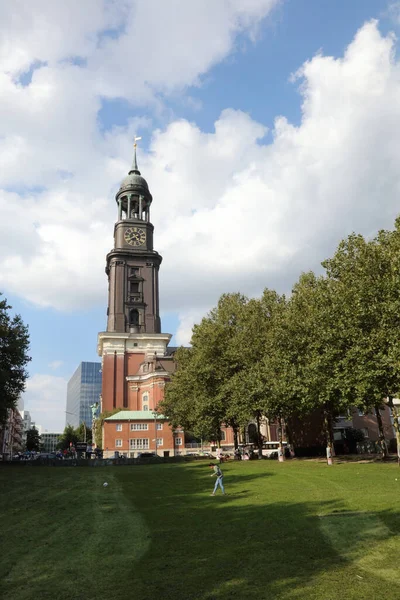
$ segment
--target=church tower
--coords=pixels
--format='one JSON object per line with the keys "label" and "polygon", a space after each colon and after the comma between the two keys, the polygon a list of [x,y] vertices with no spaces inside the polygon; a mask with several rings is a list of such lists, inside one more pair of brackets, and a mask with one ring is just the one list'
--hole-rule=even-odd
{"label": "church tower", "polygon": [[135,145],[133,163],[128,175],[122,182],[116,197],[118,209],[118,219],[114,228],[114,247],[107,256],[106,272],[108,276],[109,284],[107,331],[119,333],[161,333],[161,326],[159,312],[159,292],[158,273],[162,258],[153,248],[153,234],[154,228],[150,221],[150,210],[152,199],[147,183],[138,170]]}
{"label": "church tower", "polygon": [[[149,423],[143,418],[156,419],[153,413],[163,396],[165,385],[174,369],[173,350],[167,347],[172,335],[162,333],[159,310],[159,269],[162,258],[153,247],[153,236],[154,228],[150,220],[150,211],[153,199],[147,183],[138,169],[135,144],[133,164],[116,194],[117,220],[114,226],[114,246],[106,258],[106,272],[108,279],[107,330],[98,334],[98,353],[102,358],[102,371],[103,375],[101,405],[101,412],[119,410],[120,422],[109,425],[105,421],[103,433],[108,430],[111,437],[104,441],[110,450],[124,450],[131,454],[132,449],[137,450],[134,432],[149,430]],[[115,428],[118,424],[118,431],[124,431],[127,420],[132,428],[122,437],[115,438]],[[156,431],[151,438],[140,437],[144,449],[150,448]]]}

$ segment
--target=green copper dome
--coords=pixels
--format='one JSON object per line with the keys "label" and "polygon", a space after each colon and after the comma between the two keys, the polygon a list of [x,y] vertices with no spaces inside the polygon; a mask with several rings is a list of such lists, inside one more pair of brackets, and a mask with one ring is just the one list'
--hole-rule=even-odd
{"label": "green copper dome", "polygon": [[136,150],[135,146],[134,154],[133,163],[128,175],[124,178],[120,186],[120,188],[117,194],[117,199],[123,194],[130,191],[135,192],[144,196],[151,202],[152,201],[152,197],[150,193],[148,185],[146,180],[142,177],[137,165]]}
{"label": "green copper dome", "polygon": [[123,180],[120,187],[120,190],[129,188],[130,187],[135,187],[135,188],[139,186],[145,188],[148,193],[149,190],[148,185],[145,179],[141,176],[139,172],[130,171],[129,173]]}

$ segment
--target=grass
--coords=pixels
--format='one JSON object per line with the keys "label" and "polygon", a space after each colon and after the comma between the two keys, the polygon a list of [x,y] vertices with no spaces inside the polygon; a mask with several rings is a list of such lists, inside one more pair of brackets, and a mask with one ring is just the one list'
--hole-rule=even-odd
{"label": "grass", "polygon": [[4,467],[0,469],[0,595],[8,600],[92,600],[103,599],[246,600],[250,598],[281,600],[398,599],[400,578],[396,560],[400,551],[400,512],[397,506],[400,490],[400,470],[395,464],[338,464],[331,468],[321,463],[309,461],[288,461],[283,465],[270,461],[254,461],[224,465],[226,496],[210,497],[213,481],[206,463],[194,463],[98,468]]}

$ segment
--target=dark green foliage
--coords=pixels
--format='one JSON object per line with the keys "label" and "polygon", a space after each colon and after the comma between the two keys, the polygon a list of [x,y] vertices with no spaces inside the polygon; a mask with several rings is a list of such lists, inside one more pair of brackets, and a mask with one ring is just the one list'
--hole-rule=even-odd
{"label": "dark green foliage", "polygon": [[78,440],[83,438],[79,438],[78,431],[71,425],[67,425],[59,439],[57,446],[59,449],[64,450],[69,449],[71,445],[74,446]]}
{"label": "dark green foliage", "polygon": [[26,440],[26,450],[31,451],[39,451],[41,446],[41,441],[39,433],[37,429],[33,428],[27,431]]}
{"label": "dark green foliage", "polygon": [[373,409],[377,413],[383,455],[387,453],[379,411],[384,398],[396,396],[400,390],[400,355],[399,344],[400,318],[400,242],[399,219],[393,231],[381,231],[374,239],[367,241],[360,235],[353,234],[341,242],[333,258],[324,262],[328,277],[334,287],[336,300],[341,309],[338,318],[338,323],[347,342],[347,346],[341,360],[342,367],[341,388],[343,392],[353,403],[367,411]]}
{"label": "dark green foliage", "polygon": [[347,428],[344,433],[344,437],[346,441],[353,442],[363,442],[365,438],[365,436],[362,430],[351,428]]}
{"label": "dark green foliage", "polygon": [[77,441],[85,441],[89,444],[93,443],[92,442],[92,430],[88,427],[82,422],[76,429],[70,424],[65,427],[64,431],[59,438],[58,443],[56,447],[62,450],[68,450],[71,446],[71,445],[75,447]]}
{"label": "dark green foliage", "polygon": [[79,441],[85,441],[89,444],[93,443],[92,442],[92,429],[86,426],[86,424],[82,422],[76,429],[76,433]]}
{"label": "dark green foliage", "polygon": [[[268,411],[268,393],[271,386],[269,374],[262,364],[262,360],[270,346],[268,342],[272,319],[267,309],[267,303],[263,304],[256,300],[250,300],[239,294],[225,294],[220,299],[217,307],[210,312],[201,322],[193,327],[192,348],[180,348],[175,356],[178,368],[166,390],[165,398],[159,409],[170,418],[174,426],[180,426],[192,430],[197,437],[219,441],[221,424],[231,426],[236,432],[251,419],[258,419]],[[270,303],[275,305],[281,302],[275,293],[271,292],[272,299]]]}
{"label": "dark green foliage", "polygon": [[9,313],[10,307],[5,299],[0,301],[0,423],[4,422],[7,416],[7,409],[16,408],[18,400],[25,388],[25,383],[28,376],[26,366],[31,359],[28,355],[29,345],[29,338],[28,329],[18,314],[12,318]]}
{"label": "dark green foliage", "polygon": [[[192,430],[197,437],[218,439],[221,424],[230,425],[237,433],[251,420],[258,424],[263,416],[283,423],[288,417],[305,416],[318,409],[324,416],[327,445],[333,445],[333,424],[336,416],[355,406],[376,415],[383,456],[387,454],[380,411],[385,398],[395,398],[400,392],[400,218],[393,231],[381,231],[373,240],[367,241],[360,235],[353,234],[340,243],[333,257],[322,263],[327,273],[318,277],[312,272],[302,274],[294,286],[289,300],[267,288],[260,299],[249,300],[240,294],[224,294],[214,309],[193,328],[192,347],[180,349],[176,355],[178,368],[166,390],[166,395],[161,410],[170,417],[174,425]],[[400,431],[397,425],[398,407],[391,403],[400,448]]]}

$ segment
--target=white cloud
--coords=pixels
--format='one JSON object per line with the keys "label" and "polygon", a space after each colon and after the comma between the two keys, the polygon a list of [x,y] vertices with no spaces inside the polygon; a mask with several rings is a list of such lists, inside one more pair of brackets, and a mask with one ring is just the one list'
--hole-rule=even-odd
{"label": "white cloud", "polygon": [[192,330],[194,324],[200,322],[204,315],[203,307],[199,310],[192,310],[182,311],[181,313],[179,325],[175,335],[176,343],[178,346],[187,344],[191,338],[191,334]]}
{"label": "white cloud", "polygon": [[[169,0],[133,1],[87,0],[84,11],[80,1],[40,0],[32,4],[18,0],[0,6],[0,111],[3,117],[0,123],[0,287],[42,306],[53,306],[60,309],[74,309],[105,301],[103,258],[112,245],[112,223],[116,217],[112,198],[125,171],[134,132],[151,124],[147,117],[132,119],[128,128],[102,134],[97,121],[102,97],[123,98],[133,102],[159,102],[158,93],[174,93],[198,81],[202,74],[232,51],[238,34],[254,35],[260,22],[280,0],[228,0],[216,4],[211,0]],[[20,79],[30,68],[33,72],[31,81]]]}
{"label": "white cloud", "polygon": [[[318,268],[319,261],[331,254],[339,240],[353,230],[369,235],[381,227],[390,227],[398,211],[400,184],[400,69],[394,53],[395,38],[380,35],[376,21],[364,24],[342,58],[316,55],[297,72],[303,104],[302,122],[297,128],[279,115],[273,125],[271,142],[266,136],[268,127],[240,111],[228,109],[221,114],[212,133],[204,133],[193,123],[179,119],[153,135],[149,155],[140,154],[139,163],[154,196],[152,218],[156,227],[155,245],[164,257],[161,272],[162,308],[180,313],[179,343],[187,341],[192,323],[213,305],[221,292],[239,290],[250,295],[260,293],[265,285],[287,291],[302,269]],[[97,126],[98,93],[145,101],[156,91],[167,92],[193,83],[216,62],[232,50],[237,31],[252,33],[273,2],[221,2],[210,33],[212,44],[205,38],[207,2],[184,3],[182,20],[197,25],[198,32],[187,29],[197,61],[175,55],[163,33],[170,16],[161,9],[145,44],[150,44],[155,34],[160,38],[155,57],[162,55],[164,70],[158,69],[158,61],[145,53],[138,63],[135,49],[145,47],[139,24],[144,32],[154,3],[124,4],[120,10],[128,11],[124,35],[94,43],[90,34],[76,43],[88,60],[86,68],[56,62],[67,50],[56,50],[50,59],[40,50],[30,55],[49,64],[34,72],[31,84],[24,88],[15,82],[15,73],[23,68],[22,58],[11,75],[5,73],[0,83],[5,93],[0,96],[0,109],[12,115],[0,125],[0,177],[4,190],[0,195],[0,287],[41,305],[69,309],[106,302],[105,255],[112,245],[112,229],[117,213],[112,197],[127,169],[133,133],[140,127],[152,127],[148,119],[132,121],[128,129],[118,128],[102,137]],[[119,61],[124,52],[133,60]],[[150,79],[144,79],[143,63]]]}
{"label": "white cloud", "polygon": [[[144,2],[131,2],[127,11],[123,34],[116,40],[107,40],[89,60],[89,67],[94,73],[99,93],[106,96],[121,96],[136,102],[152,99],[154,91],[169,93],[179,88],[199,83],[199,77],[230,53],[234,45],[237,34],[244,32],[254,38],[260,22],[281,0],[227,0],[223,2],[212,0],[192,0],[188,2],[184,0],[148,0]],[[132,76],[129,76],[130,65],[132,69]]]}
{"label": "white cloud", "polygon": [[120,27],[125,16],[127,5],[123,0],[116,2],[85,0],[84,11],[81,0],[50,0],[37,0],[33,3],[22,0],[13,0],[12,3],[0,3],[1,36],[0,41],[0,63],[4,71],[16,75],[27,71],[33,63],[39,61],[54,64],[58,61],[68,58],[89,56],[96,51],[99,39],[99,33],[105,30]]}
{"label": "white cloud", "polygon": [[63,431],[65,426],[65,413],[67,386],[67,380],[61,377],[45,374],[36,374],[27,380],[26,390],[23,396],[25,409],[30,411],[32,419],[36,425],[41,427],[50,431]]}
{"label": "white cloud", "polygon": [[64,364],[62,360],[55,360],[48,364],[48,365],[52,370],[56,370],[57,369]]}
{"label": "white cloud", "polygon": [[[180,341],[186,341],[191,312],[195,309],[207,310],[223,291],[241,291],[251,295],[259,293],[265,285],[287,291],[301,270],[318,269],[320,261],[331,254],[340,239],[354,230],[370,235],[382,227],[391,227],[399,209],[400,176],[398,167],[400,152],[400,69],[394,55],[395,38],[381,36],[374,21],[363,26],[341,59],[318,55],[304,65],[297,75],[302,81],[303,113],[301,125],[295,128],[283,117],[276,118],[271,145],[260,146],[258,140],[263,134],[261,126],[239,112],[227,111],[221,115],[214,134],[203,134],[195,126],[185,122],[177,122],[155,137],[152,148],[154,153],[146,169],[154,197],[160,199],[160,209],[155,210],[158,238],[164,257],[162,276],[163,306],[168,310],[174,305],[181,313]],[[210,148],[221,148],[220,156]],[[225,149],[233,151],[227,159]]]}

